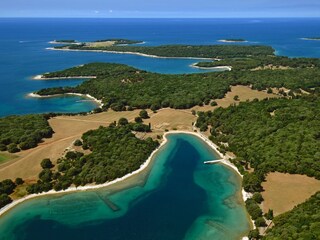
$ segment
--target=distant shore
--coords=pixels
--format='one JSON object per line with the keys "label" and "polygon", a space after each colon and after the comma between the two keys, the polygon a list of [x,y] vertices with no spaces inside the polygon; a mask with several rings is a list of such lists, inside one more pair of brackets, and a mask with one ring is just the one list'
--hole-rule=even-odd
{"label": "distant shore", "polygon": [[117,51],[99,50],[90,50],[72,49],[61,49],[53,48],[49,47],[51,48],[46,48],[47,50],[64,51],[72,51],[91,52],[95,52],[106,53],[121,54],[125,54],[136,55],[140,56],[153,58],[168,59],[186,59],[203,60],[215,60],[215,58],[208,58],[190,57],[168,57],[153,55],[140,53],[138,52],[125,52]]}
{"label": "distant shore", "polygon": [[314,41],[320,41],[320,37],[318,38],[301,38],[301,40],[305,40]]}
{"label": "distant shore", "polygon": [[218,42],[227,43],[244,43],[249,41],[246,40],[240,40],[242,41],[238,40],[240,41],[233,40],[221,39],[222,40],[218,40]]}
{"label": "distant shore", "polygon": [[52,41],[47,42],[50,44],[59,44],[63,45],[70,44],[78,45],[81,44],[81,43],[77,41],[71,42],[66,42],[54,40]]}
{"label": "distant shore", "polygon": [[195,65],[198,63],[193,63],[195,64],[191,64],[190,67],[201,69],[206,70],[212,70],[219,69],[223,69],[227,71],[231,71],[232,69],[232,67],[230,66],[224,66],[208,67],[202,67]]}
{"label": "distant shore", "polygon": [[54,95],[41,95],[34,93],[30,93],[26,95],[29,97],[36,98],[48,98],[57,97],[65,95],[71,95],[83,97],[88,98],[95,102],[99,105],[100,108],[103,107],[103,104],[101,100],[99,100],[92,96],[88,94],[72,93],[52,94]]}
{"label": "distant shore", "polygon": [[[172,134],[176,134],[180,133],[189,134],[193,135],[201,139],[210,147],[222,158],[224,158],[223,164],[231,168],[235,171],[241,176],[242,176],[236,167],[232,163],[227,160],[223,154],[219,152],[216,145],[211,142],[208,138],[200,133],[191,132],[187,131],[171,131],[163,134],[163,140],[159,146],[155,149],[144,163],[140,167],[140,168],[130,173],[129,173],[122,177],[106,183],[97,185],[92,185],[75,187],[71,187],[65,190],[61,191],[50,190],[50,191],[37,194],[31,194],[17,200],[15,200],[11,203],[0,209],[0,216],[4,215],[7,212],[19,204],[27,200],[43,196],[57,194],[61,194],[80,191],[84,191],[97,189],[109,186],[116,183],[120,182],[130,177],[139,173],[145,169],[151,162],[154,156],[159,150],[161,148],[168,142],[167,135]],[[244,195],[245,191],[242,189],[242,195],[244,200],[249,195]]]}

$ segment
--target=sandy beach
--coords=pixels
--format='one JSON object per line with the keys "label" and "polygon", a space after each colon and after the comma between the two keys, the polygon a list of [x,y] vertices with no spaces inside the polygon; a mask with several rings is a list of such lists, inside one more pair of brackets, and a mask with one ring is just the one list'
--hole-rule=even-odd
{"label": "sandy beach", "polygon": [[195,65],[198,63],[193,63],[195,64],[191,64],[190,67],[201,69],[206,70],[219,70],[219,69],[221,70],[230,71],[232,70],[232,66],[224,66],[208,67],[202,67]]}
{"label": "sandy beach", "polygon": [[31,78],[34,80],[55,80],[72,79],[89,79],[96,78],[96,76],[80,76],[64,77],[44,77],[44,75],[37,75]]}
{"label": "sandy beach", "polygon": [[100,109],[103,105],[102,101],[97,99],[94,97],[88,94],[72,93],[57,94],[49,95],[41,95],[34,93],[31,93],[27,94],[27,97],[38,98],[47,98],[58,97],[64,95],[71,95],[83,97],[88,98],[93,101],[97,103],[99,105]]}

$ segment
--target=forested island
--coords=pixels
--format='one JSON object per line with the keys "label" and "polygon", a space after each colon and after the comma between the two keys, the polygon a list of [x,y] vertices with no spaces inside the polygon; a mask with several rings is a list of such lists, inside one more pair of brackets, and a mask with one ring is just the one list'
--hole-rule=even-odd
{"label": "forested island", "polygon": [[71,40],[65,39],[67,40],[61,39],[63,40],[54,40],[54,42],[59,43],[67,43],[65,44],[72,43],[76,43],[76,40]]}
{"label": "forested island", "polygon": [[165,57],[179,57],[202,58],[215,58],[236,57],[263,56],[274,55],[274,48],[267,46],[252,45],[248,46],[230,45],[172,45],[150,46],[120,46],[116,44],[100,45],[89,43],[82,43],[84,44],[77,45],[71,44],[73,45],[57,46],[53,49],[65,50],[69,50],[104,51],[124,53],[132,53],[143,54],[152,56]]}

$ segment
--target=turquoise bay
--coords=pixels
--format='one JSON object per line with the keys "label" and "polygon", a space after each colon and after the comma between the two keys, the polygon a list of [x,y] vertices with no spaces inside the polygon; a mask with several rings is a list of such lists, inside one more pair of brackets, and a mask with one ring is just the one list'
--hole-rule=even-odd
{"label": "turquoise bay", "polygon": [[168,141],[155,155],[150,165],[141,173],[116,184],[99,190],[58,195],[45,196],[27,201],[19,205],[0,218],[0,239],[72,239],[229,239],[238,239],[249,231],[250,226],[241,196],[241,182],[237,173],[222,165],[205,165],[203,161],[218,159],[217,154],[202,140],[194,135],[177,133],[167,135]]}

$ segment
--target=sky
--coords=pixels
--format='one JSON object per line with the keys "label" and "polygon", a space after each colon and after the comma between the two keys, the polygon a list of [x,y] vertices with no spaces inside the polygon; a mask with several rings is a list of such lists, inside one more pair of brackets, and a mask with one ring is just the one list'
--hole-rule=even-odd
{"label": "sky", "polygon": [[81,17],[104,18],[235,18],[280,17],[320,17],[320,0],[0,0],[0,17]]}

